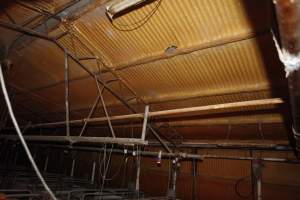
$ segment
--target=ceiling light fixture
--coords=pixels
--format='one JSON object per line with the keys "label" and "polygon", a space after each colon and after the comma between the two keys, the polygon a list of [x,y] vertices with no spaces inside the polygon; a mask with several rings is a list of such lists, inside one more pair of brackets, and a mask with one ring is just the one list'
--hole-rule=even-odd
{"label": "ceiling light fixture", "polygon": [[106,7],[106,12],[108,16],[112,21],[113,19],[113,17],[117,14],[130,8],[138,5],[148,0],[111,0]]}

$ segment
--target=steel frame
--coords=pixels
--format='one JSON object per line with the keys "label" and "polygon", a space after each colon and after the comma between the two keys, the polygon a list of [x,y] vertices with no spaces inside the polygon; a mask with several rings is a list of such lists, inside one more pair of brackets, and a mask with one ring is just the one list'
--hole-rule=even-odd
{"label": "steel frame", "polygon": [[[90,70],[71,52],[67,49],[61,44],[59,43],[55,37],[49,37],[49,36],[42,33],[37,32],[33,30],[16,24],[12,24],[4,22],[0,22],[0,26],[12,30],[28,35],[42,39],[43,39],[52,43],[53,43],[60,49],[64,52],[65,58],[65,90],[66,118],[66,126],[67,128],[66,135],[69,136],[69,128],[68,128],[70,124],[69,121],[69,97],[68,90],[69,92],[68,83],[68,78],[69,80],[68,73],[68,63],[67,59],[69,58],[71,59],[92,77],[95,79],[95,80],[99,91],[99,84],[103,85],[103,89],[105,89],[110,93],[118,100],[130,111],[133,113],[137,113],[135,109],[125,100],[115,92],[103,81],[98,77]],[[152,125],[148,124],[146,125],[149,129],[162,145],[165,149],[167,152],[171,152],[171,150],[164,141],[159,135],[153,127]],[[109,116],[108,118],[108,114],[106,111],[106,116],[107,120],[110,121]],[[112,135],[114,135],[112,129],[110,122],[109,122],[112,133]],[[103,97],[100,101],[104,102]],[[100,93],[100,99],[101,97],[101,91]],[[104,104],[103,107],[105,107]]]}

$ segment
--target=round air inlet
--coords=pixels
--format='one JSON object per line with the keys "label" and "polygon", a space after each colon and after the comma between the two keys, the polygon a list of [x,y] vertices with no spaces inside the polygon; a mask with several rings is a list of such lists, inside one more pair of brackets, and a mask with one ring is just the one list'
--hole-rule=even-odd
{"label": "round air inlet", "polygon": [[165,53],[168,54],[174,54],[176,51],[178,47],[176,45],[172,45],[170,46],[165,49]]}

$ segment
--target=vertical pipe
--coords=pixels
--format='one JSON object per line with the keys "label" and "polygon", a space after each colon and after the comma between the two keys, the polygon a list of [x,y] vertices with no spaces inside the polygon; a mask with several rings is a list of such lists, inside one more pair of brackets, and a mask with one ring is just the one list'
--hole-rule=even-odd
{"label": "vertical pipe", "polygon": [[44,166],[44,168],[43,172],[46,173],[48,166],[48,162],[49,158],[48,155],[47,155]]}
{"label": "vertical pipe", "polygon": [[68,55],[66,51],[65,53],[64,71],[65,79],[65,105],[66,113],[65,111],[66,125],[66,136],[70,136],[70,126],[69,122],[70,118],[69,99],[69,72]]}
{"label": "vertical pipe", "polygon": [[[197,196],[196,180],[197,178],[197,161],[198,160],[194,159],[192,161],[192,177],[193,175],[192,184],[192,200],[194,200],[198,199]],[[197,154],[197,149],[193,149],[193,154]]]}
{"label": "vertical pipe", "polygon": [[261,176],[258,176],[257,179],[257,200],[262,200],[262,194],[261,185],[262,187],[261,180]]}
{"label": "vertical pipe", "polygon": [[91,179],[91,184],[94,184],[95,176],[96,163],[94,160],[93,165]]}
{"label": "vertical pipe", "polygon": [[140,156],[139,147],[137,147],[136,163],[137,168],[135,169],[137,170],[136,173],[136,184],[135,188],[137,196],[139,199],[140,184],[140,164],[141,166]]}
{"label": "vertical pipe", "polygon": [[168,187],[169,187],[167,196],[168,196],[169,199],[176,199],[176,187],[177,179],[178,173],[177,175],[180,166],[179,159],[176,157],[172,162],[172,172],[170,184]]}
{"label": "vertical pipe", "polygon": [[255,193],[254,191],[255,196],[254,199],[258,200],[262,200],[262,169],[263,165],[261,160],[257,159],[255,160],[253,160],[252,167],[252,176],[254,180],[255,186]]}
{"label": "vertical pipe", "polygon": [[70,176],[71,177],[73,178],[74,176],[74,172],[75,164],[76,160],[74,158],[72,161],[72,165],[71,169]]}
{"label": "vertical pipe", "polygon": [[149,111],[149,105],[146,105],[145,110],[144,118],[142,131],[142,135],[141,139],[144,140],[145,140],[147,127],[147,123]]}

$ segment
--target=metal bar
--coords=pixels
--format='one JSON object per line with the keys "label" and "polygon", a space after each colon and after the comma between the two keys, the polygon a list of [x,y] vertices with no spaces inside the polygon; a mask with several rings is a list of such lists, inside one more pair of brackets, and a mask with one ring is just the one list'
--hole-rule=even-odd
{"label": "metal bar", "polygon": [[166,143],[159,135],[153,128],[151,125],[147,124],[148,128],[150,129],[152,133],[160,143],[163,147],[168,153],[171,153],[172,151],[168,146]]}
{"label": "metal bar", "polygon": [[82,136],[85,130],[89,119],[90,119],[94,112],[96,107],[97,107],[98,104],[100,99],[100,95],[98,95],[92,107],[92,108],[89,113],[87,118],[86,118],[83,126],[79,135],[80,136]]}
{"label": "metal bar", "polygon": [[93,164],[91,178],[91,184],[94,184],[95,176],[96,163],[94,160]]}
{"label": "metal bar", "polygon": [[[237,140],[233,141],[219,140],[199,140],[201,141],[193,142],[181,142],[183,143],[177,145],[177,148],[192,148],[213,149],[243,149],[247,150],[251,149],[256,150],[264,150],[285,151],[292,151],[292,149],[288,141],[278,141],[277,143],[273,143],[275,142],[270,140],[268,144],[265,140],[264,143],[260,143],[256,141],[252,140]],[[152,141],[149,141],[149,146],[159,146],[160,144],[156,142]],[[166,144],[170,145],[170,142]]]}
{"label": "metal bar", "polygon": [[44,168],[43,172],[46,173],[48,166],[49,157],[47,154],[44,166]]}
{"label": "metal bar", "polygon": [[10,21],[14,24],[16,24],[16,22],[13,17],[9,14],[5,8],[2,8],[2,9],[4,13]]}
{"label": "metal bar", "polygon": [[262,200],[262,185],[261,178],[260,175],[257,179],[257,184],[256,182],[257,186],[257,200]]}
{"label": "metal bar", "polygon": [[33,30],[16,24],[12,24],[1,21],[0,22],[0,26],[4,27],[5,28],[19,32],[25,34],[32,36],[49,41],[53,42],[53,38],[52,38],[47,35],[37,32]]}
{"label": "metal bar", "polygon": [[[179,158],[185,160],[190,160],[197,159],[195,160],[216,159],[238,160],[258,160],[268,162],[288,163],[293,164],[300,164],[300,161],[297,159],[282,158],[270,157],[264,157],[242,156],[223,156],[211,154],[201,154],[203,155],[186,153],[183,152],[179,153],[175,153],[161,152],[161,158],[166,159]],[[38,146],[43,148],[46,146],[45,145],[50,148],[60,149],[67,149],[81,151],[102,152],[107,150],[106,149],[101,147],[90,147],[80,146],[64,145],[42,144],[29,144],[31,145]],[[159,154],[159,152],[151,151],[140,151],[141,156],[157,158]],[[112,153],[120,154],[124,154],[124,149],[118,149],[114,148],[116,149],[112,149]],[[133,151],[129,149],[127,149],[127,155],[132,155]]]}
{"label": "metal bar", "polygon": [[70,175],[70,177],[73,177],[74,175],[75,164],[76,160],[74,158],[72,161],[72,165]]}
{"label": "metal bar", "polygon": [[149,105],[146,105],[145,107],[145,111],[143,124],[142,133],[141,139],[144,140],[145,140],[147,128],[147,123],[149,112]]}
{"label": "metal bar", "polygon": [[[105,114],[110,130],[113,137],[115,138],[115,134],[113,129],[111,121],[109,116],[108,113],[105,103],[102,93],[103,91],[103,89],[101,90],[98,82],[97,79],[96,79],[96,83],[98,90],[100,98],[102,105],[103,111],[104,109]],[[94,77],[96,78],[96,76]]]}
{"label": "metal bar", "polygon": [[77,58],[81,61],[87,60],[91,60],[98,59],[96,57],[92,56],[90,57],[83,57]]}
{"label": "metal bar", "polygon": [[55,40],[59,40],[60,39],[66,35],[69,34],[69,30],[68,30],[66,31],[65,31],[55,36]]}
{"label": "metal bar", "polygon": [[[193,175],[192,184],[192,200],[194,200],[198,199],[197,194],[197,185],[196,187],[197,179],[197,171],[198,167],[197,167],[198,165],[196,164],[198,164],[196,160],[194,158],[192,161],[192,177]],[[197,149],[193,149],[193,153],[196,154],[197,154]]]}
{"label": "metal bar", "polygon": [[42,14],[38,14],[34,16],[24,21],[23,21],[21,25],[25,27],[26,26],[28,25],[39,18],[43,16]]}
{"label": "metal bar", "polygon": [[66,136],[70,136],[70,116],[69,99],[69,68],[68,59],[68,55],[65,51],[65,57],[64,70],[65,86],[65,104],[66,112],[65,110],[66,126]]}
{"label": "metal bar", "polygon": [[46,15],[55,19],[59,21],[61,21],[61,19],[54,14],[46,10],[39,8],[37,8],[28,4],[24,3],[20,1],[18,1],[14,2],[25,8],[41,14]]}
{"label": "metal bar", "polygon": [[135,190],[138,200],[139,199],[140,185],[140,179],[141,163],[140,154],[139,147],[137,147],[136,158],[136,175]]}
{"label": "metal bar", "polygon": [[[108,143],[126,145],[147,145],[149,141],[144,141],[140,139],[132,138],[121,138],[101,137],[89,137],[69,136],[32,136],[26,135],[28,136],[24,136],[25,141],[38,142],[44,142],[57,143],[61,143],[78,144],[76,143],[85,144],[83,143],[91,144],[95,144]],[[0,135],[0,139],[14,140],[14,141],[19,139],[16,135]]]}

